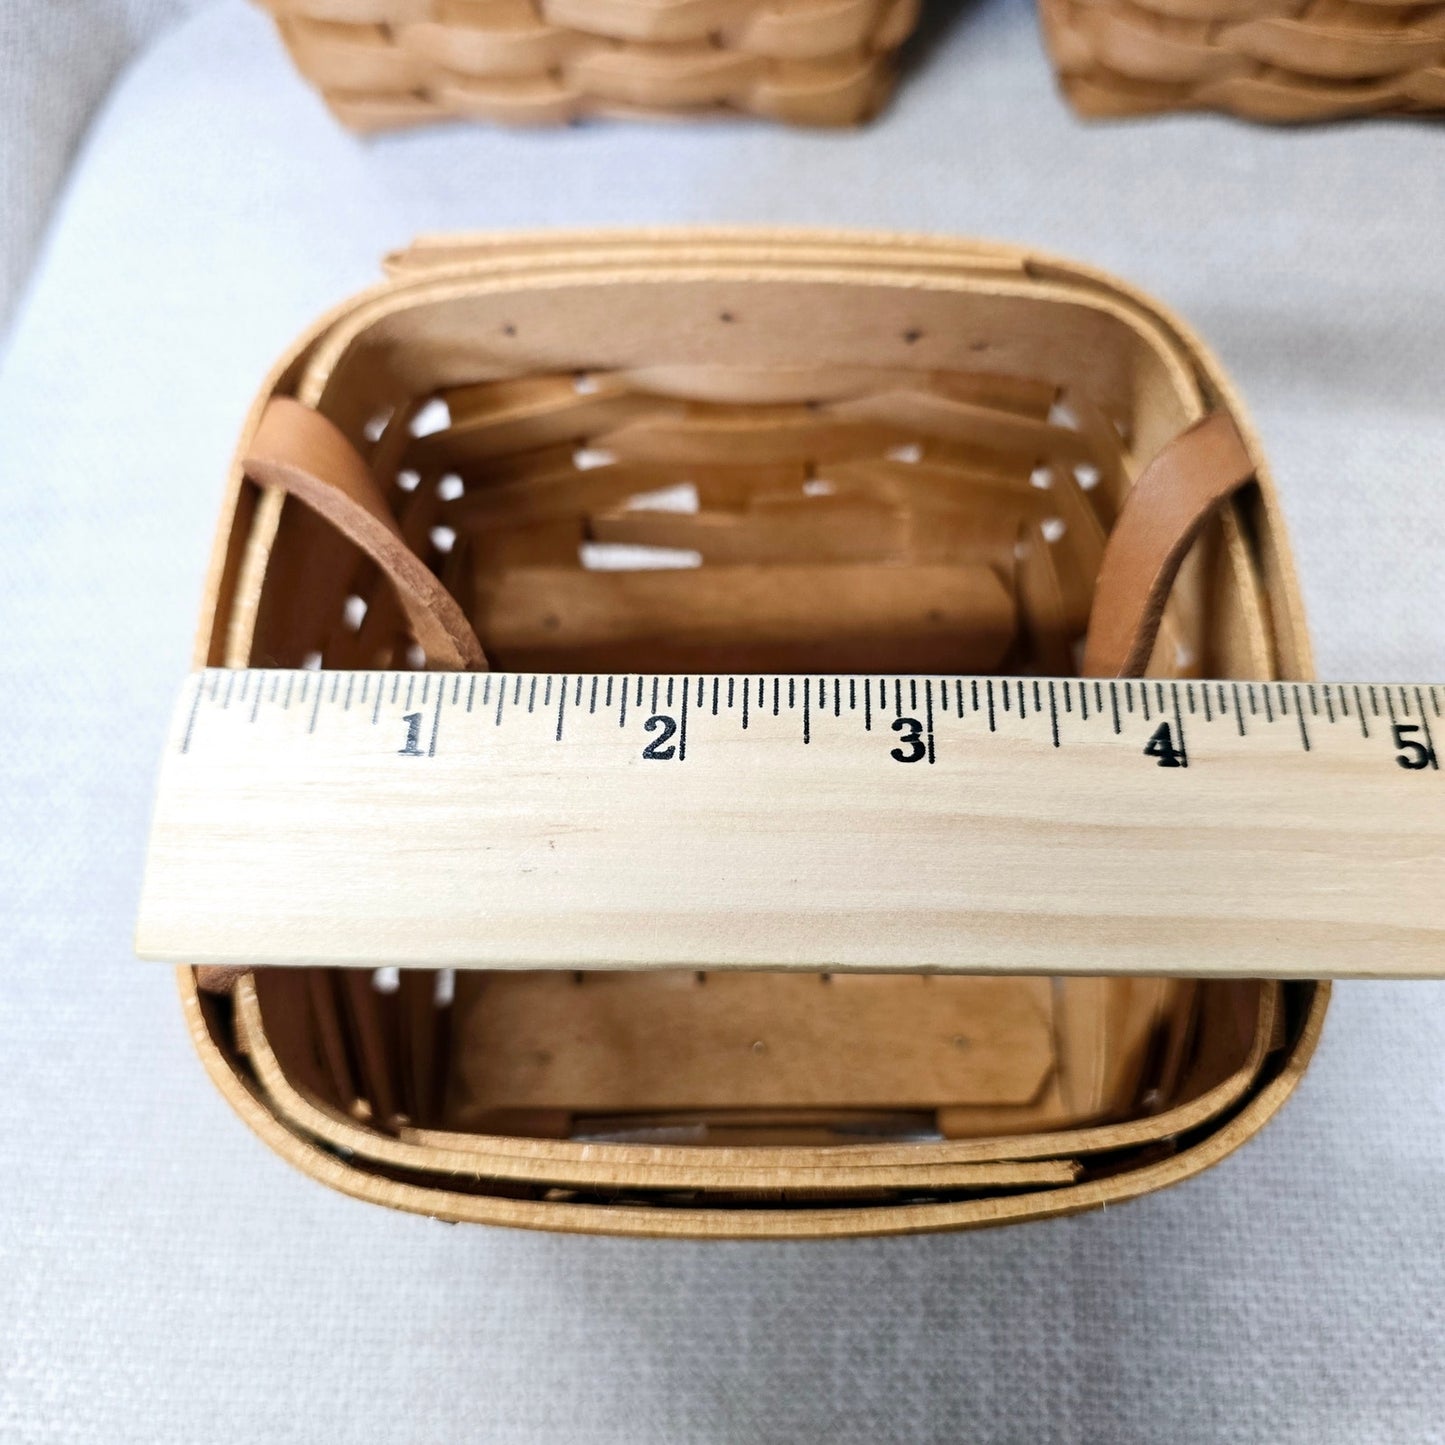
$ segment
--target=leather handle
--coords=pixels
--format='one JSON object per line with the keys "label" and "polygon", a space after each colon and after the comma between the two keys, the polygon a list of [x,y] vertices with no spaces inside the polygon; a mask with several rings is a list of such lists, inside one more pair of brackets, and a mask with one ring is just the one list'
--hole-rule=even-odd
{"label": "leather handle", "polygon": [[259,484],[284,490],[328,521],[373,561],[393,587],[408,623],[430,666],[446,670],[487,670],[488,663],[475,632],[453,597],[406,543],[366,463],[343,433],[320,413],[289,398],[276,397],[267,405],[243,463],[246,474]]}
{"label": "leather handle", "polygon": [[1203,418],[1166,445],[1145,468],[1132,487],[1108,540],[1100,566],[1086,638],[1082,672],[1083,676],[1141,676],[1152,652],[1167,599],[1183,559],[1215,510],[1255,475],[1256,467],[1234,422],[1219,411]]}

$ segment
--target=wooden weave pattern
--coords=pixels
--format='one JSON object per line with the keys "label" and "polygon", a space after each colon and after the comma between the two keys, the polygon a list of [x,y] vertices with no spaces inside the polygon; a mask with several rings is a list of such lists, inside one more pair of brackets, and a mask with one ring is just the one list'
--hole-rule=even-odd
{"label": "wooden weave pattern", "polygon": [[892,54],[915,28],[919,0],[566,0],[260,0],[271,11],[299,70],[319,88],[334,114],[350,128],[369,131],[460,116],[520,125],[563,123],[591,115],[744,113],[807,126],[858,124],[880,108],[892,84]]}
{"label": "wooden weave pattern", "polygon": [[[409,555],[447,588],[495,668],[553,670],[869,669],[1075,671],[1106,543],[1147,460],[1205,410],[1231,407],[1226,383],[1179,325],[1108,279],[999,247],[827,234],[690,232],[436,241],[392,259],[393,281],[330,317],[268,382],[263,411],[289,397],[325,416],[370,478]],[[443,1218],[595,1233],[797,1238],[971,1227],[1101,1207],[1191,1175],[1239,1145],[1280,1106],[1310,1057],[1328,991],[1316,984],[760,973],[492,973],[289,968],[181,982],[196,1044],[218,1086],[273,1148],[319,1179],[358,1197]],[[419,667],[427,656],[394,577],[301,498],[251,475],[241,460],[222,527],[204,623],[203,657],[223,666]],[[1285,677],[1310,665],[1266,469],[1252,495],[1225,507],[1178,573],[1150,664],[1152,676]]]}
{"label": "wooden weave pattern", "polygon": [[1214,109],[1262,122],[1306,122],[1382,113],[1429,113],[1445,109],[1445,5],[1365,0],[1085,0],[1042,0],[1044,28],[1065,95],[1086,116],[1123,116],[1174,110]]}

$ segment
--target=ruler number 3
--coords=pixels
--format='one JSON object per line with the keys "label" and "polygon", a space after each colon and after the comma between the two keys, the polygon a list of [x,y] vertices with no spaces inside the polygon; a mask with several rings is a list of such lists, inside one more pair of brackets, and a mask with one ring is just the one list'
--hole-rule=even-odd
{"label": "ruler number 3", "polygon": [[890,756],[898,762],[907,763],[918,762],[924,757],[926,750],[922,735],[923,731],[922,723],[914,717],[898,717],[891,725],[893,731],[901,734],[900,746],[890,750]]}

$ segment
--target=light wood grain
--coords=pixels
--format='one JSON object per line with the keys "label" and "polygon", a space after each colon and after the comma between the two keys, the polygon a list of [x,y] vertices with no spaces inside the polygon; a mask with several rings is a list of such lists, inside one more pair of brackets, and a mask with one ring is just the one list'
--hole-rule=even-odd
{"label": "light wood grain", "polygon": [[[1433,746],[1441,689],[1310,684],[1094,683],[1077,679],[738,678],[718,680],[718,715],[712,715],[713,678],[646,678],[608,679],[576,676],[268,673],[206,673],[185,688],[163,769],[137,943],[144,956],[207,963],[448,966],[500,968],[772,968],[1215,976],[1432,976],[1445,972],[1445,796],[1433,751],[1419,770],[1400,766]],[[1188,766],[1166,767],[1144,750],[1163,717]],[[899,713],[933,725],[916,745]],[[931,747],[933,758],[903,765],[894,755]],[[681,724],[669,744],[657,714]]]}

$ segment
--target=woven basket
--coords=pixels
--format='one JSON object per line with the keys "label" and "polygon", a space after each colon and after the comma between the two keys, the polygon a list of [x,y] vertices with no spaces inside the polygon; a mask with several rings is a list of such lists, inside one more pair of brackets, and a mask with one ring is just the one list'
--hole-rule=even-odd
{"label": "woven basket", "polygon": [[[1074,670],[1111,543],[1124,500],[1159,484],[1144,461],[1240,414],[1216,365],[1179,324],[1119,284],[1078,267],[995,246],[829,234],[682,232],[423,242],[391,261],[392,280],[324,318],[277,367],[245,428],[212,568],[197,661],[216,666],[390,667],[493,664],[502,668]],[[1134,1196],[1195,1173],[1237,1147],[1281,1105],[1311,1056],[1328,987],[1306,982],[727,973],[510,973],[276,969],[180,974],[195,1039],[212,1077],[252,1126],[290,1161],[348,1194],[439,1217],[598,1233],[798,1237],[955,1228],[1073,1212]],[[1257,479],[1210,515],[1170,591],[1148,668],[1156,676],[1307,677],[1301,610],[1270,484],[1253,452]],[[353,476],[346,490],[388,521],[385,545],[357,548],[325,479],[279,455],[292,425]]]}
{"label": "woven basket", "polygon": [[631,115],[743,113],[804,125],[837,126],[864,121],[880,107],[892,86],[894,53],[915,27],[919,0],[603,0],[261,0],[274,16],[295,63],[345,125],[363,132],[460,116],[516,124],[555,124],[594,114]]}
{"label": "woven basket", "polygon": [[1445,110],[1445,3],[1379,3],[1375,0],[1090,0],[1041,0],[1045,34],[1065,93],[1076,109],[1091,116],[1117,116],[1192,109],[1220,110],[1261,122],[1306,122],[1380,113],[1424,113]]}

